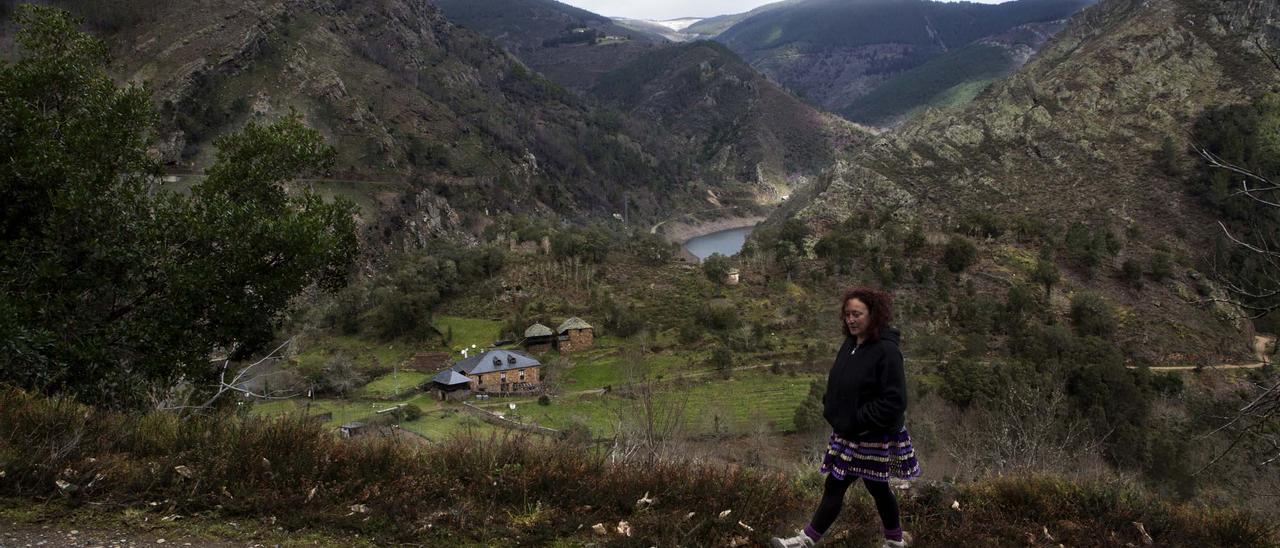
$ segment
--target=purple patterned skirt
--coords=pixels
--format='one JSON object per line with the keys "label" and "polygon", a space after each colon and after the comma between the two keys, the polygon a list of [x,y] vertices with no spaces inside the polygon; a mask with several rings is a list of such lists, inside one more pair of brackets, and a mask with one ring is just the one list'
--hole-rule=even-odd
{"label": "purple patterned skirt", "polygon": [[895,433],[875,433],[859,435],[852,440],[848,440],[833,433],[821,466],[821,473],[830,474],[841,481],[853,477],[874,481],[887,482],[890,478],[909,479],[919,476],[921,471],[915,455],[910,436],[905,427]]}

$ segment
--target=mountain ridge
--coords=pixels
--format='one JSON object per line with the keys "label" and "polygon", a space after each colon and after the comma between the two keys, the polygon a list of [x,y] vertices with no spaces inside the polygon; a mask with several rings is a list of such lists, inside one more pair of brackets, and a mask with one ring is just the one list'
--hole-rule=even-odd
{"label": "mountain ridge", "polygon": [[[1168,247],[1189,260],[1171,283],[1135,294],[1111,276],[1091,279],[1068,268],[1072,286],[1099,290],[1144,322],[1127,322],[1125,339],[1167,341],[1146,357],[1157,361],[1166,357],[1157,353],[1196,355],[1203,352],[1237,355],[1244,350],[1237,334],[1250,331],[1240,312],[1220,305],[1208,316],[1197,313],[1202,299],[1188,288],[1199,287],[1221,298],[1220,291],[1205,285],[1190,258],[1201,257],[1218,229],[1208,211],[1187,192],[1184,181],[1162,173],[1155,159],[1165,137],[1173,139],[1178,150],[1189,149],[1189,129],[1207,106],[1244,101],[1270,87],[1274,74],[1251,42],[1249,26],[1279,9],[1273,1],[1247,16],[1212,2],[1197,0],[1106,0],[1081,12],[1020,71],[996,83],[959,111],[930,111],[879,139],[817,180],[817,184],[774,215],[776,219],[794,215],[823,232],[862,208],[890,211],[941,230],[955,230],[976,212],[993,218],[1043,224],[1059,234],[1074,222],[1098,230],[1150,236],[1130,238],[1120,256],[1132,258],[1148,257],[1156,247]],[[1018,246],[1007,237],[994,240],[990,246]],[[1104,272],[1115,272],[1118,258],[1104,264]],[[1001,274],[1018,278],[1030,275],[1007,269]]]}

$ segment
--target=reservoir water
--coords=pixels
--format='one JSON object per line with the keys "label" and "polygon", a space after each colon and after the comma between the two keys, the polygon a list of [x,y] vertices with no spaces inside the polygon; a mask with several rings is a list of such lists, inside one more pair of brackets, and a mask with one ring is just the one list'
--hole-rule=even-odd
{"label": "reservoir water", "polygon": [[701,260],[705,259],[715,252],[727,256],[733,255],[741,250],[747,237],[755,227],[744,227],[720,231],[693,238],[684,243],[684,248]]}

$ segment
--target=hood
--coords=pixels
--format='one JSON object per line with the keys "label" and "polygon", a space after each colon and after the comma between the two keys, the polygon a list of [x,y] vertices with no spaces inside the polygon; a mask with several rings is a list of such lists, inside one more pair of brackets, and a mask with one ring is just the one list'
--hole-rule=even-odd
{"label": "hood", "polygon": [[880,340],[891,342],[896,346],[900,346],[900,342],[901,336],[900,332],[897,328],[887,327],[880,332]]}

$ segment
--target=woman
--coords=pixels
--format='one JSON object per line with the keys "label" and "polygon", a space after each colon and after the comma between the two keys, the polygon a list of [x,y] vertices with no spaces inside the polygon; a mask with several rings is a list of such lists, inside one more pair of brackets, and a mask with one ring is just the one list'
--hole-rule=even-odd
{"label": "woman", "polygon": [[820,471],[827,475],[822,498],[809,524],[794,537],[772,539],[772,548],[811,548],[819,541],[840,513],[846,491],[859,477],[873,498],[882,522],[885,540],[881,548],[899,548],[907,545],[901,525],[897,501],[888,483],[890,478],[909,479],[919,475],[920,471],[905,424],[906,388],[899,332],[888,325],[893,319],[891,298],[886,292],[861,287],[846,292],[842,299],[842,329],[845,339],[829,374],[824,399],[824,416],[834,430]]}

